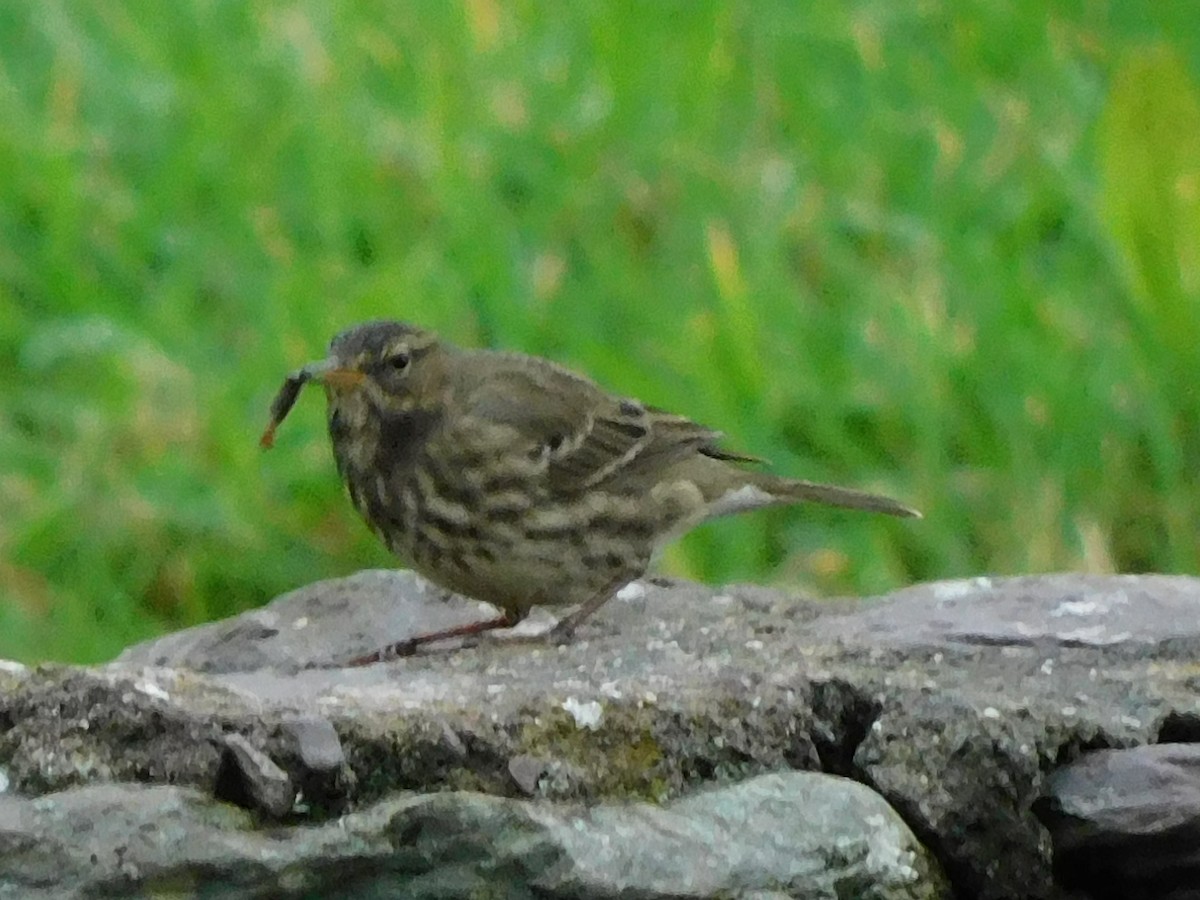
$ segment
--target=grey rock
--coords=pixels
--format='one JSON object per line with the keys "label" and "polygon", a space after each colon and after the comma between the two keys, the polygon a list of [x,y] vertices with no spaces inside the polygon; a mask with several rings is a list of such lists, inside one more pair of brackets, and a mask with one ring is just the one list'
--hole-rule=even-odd
{"label": "grey rock", "polygon": [[296,790],[289,775],[271,760],[269,756],[255,748],[243,735],[234,733],[224,738],[225,751],[219,765],[214,792],[217,797],[248,809],[257,810],[273,818],[281,818],[291,812],[296,796]]}
{"label": "grey rock", "polygon": [[881,641],[889,647],[1004,646],[1112,647],[1126,651],[1161,650],[1176,656],[1200,653],[1200,631],[1196,626],[1198,582],[1194,578],[1151,575],[1125,576],[1093,576],[1064,574],[1001,578],[981,577],[918,585],[891,594],[883,605],[851,611],[848,616],[855,626],[851,634],[844,629],[845,621],[828,616],[813,628],[814,635],[853,639],[870,646]]}
{"label": "grey rock", "polygon": [[761,776],[727,789],[696,794],[665,808],[601,806],[577,817],[556,817],[552,830],[571,863],[549,870],[537,884],[561,896],[725,896],[733,892],[778,889],[795,898],[943,897],[949,893],[920,846],[891,808],[874,792],[853,781],[811,772]]}
{"label": "grey rock", "polygon": [[345,753],[338,735],[331,722],[327,718],[312,716],[297,716],[285,718],[282,724],[283,731],[295,741],[295,749],[301,765],[311,773],[323,773],[335,771],[341,768],[346,762]]}
{"label": "grey rock", "polygon": [[310,666],[328,666],[367,652],[409,634],[442,630],[497,615],[497,610],[486,604],[452,595],[407,572],[367,570],[345,578],[320,582],[283,595],[264,607],[228,619],[171,634],[127,649],[118,661],[139,665],[179,667],[202,672],[255,671],[266,667],[286,673]]}
{"label": "grey rock", "polygon": [[850,895],[868,900],[948,897],[946,889],[908,829],[880,798],[860,785],[812,772],[759,777],[733,787],[701,793],[668,807],[602,804],[586,809],[457,792],[394,798],[321,826],[266,833],[254,830],[250,819],[191,790],[164,786],[96,785],[34,799],[0,798],[0,892],[23,897],[140,893],[203,887],[205,897],[391,897],[401,884],[407,897],[706,897],[756,891],[784,890],[789,897],[829,900]]}
{"label": "grey rock", "polygon": [[284,716],[280,729],[282,747],[279,752],[279,760],[287,769],[297,788],[298,796],[297,810],[330,815],[340,814],[347,809],[354,793],[356,780],[337,731],[327,718],[310,715]]}
{"label": "grey rock", "polygon": [[132,648],[112,665],[90,669],[46,668],[10,677],[0,667],[1,763],[15,791],[41,793],[100,780],[171,782],[210,791],[222,735],[236,730],[293,774],[294,741],[280,725],[295,715],[328,719],[347,758],[344,802],[366,814],[397,791],[480,791],[502,799],[518,792],[508,762],[525,754],[546,763],[535,785],[540,804],[560,812],[569,801],[601,806],[622,799],[681,803],[700,790],[790,770],[820,770],[849,777],[882,795],[944,867],[960,896],[1058,898],[1050,835],[1030,809],[1052,772],[1087,749],[1132,747],[1167,740],[1195,740],[1196,651],[1200,641],[1200,581],[1158,576],[979,579],[923,585],[870,601],[822,603],[755,588],[642,583],[605,606],[568,647],[494,641],[452,653],[430,653],[361,669],[314,668],[414,633],[488,615],[467,601],[448,599],[409,574],[373,572],[296,591],[251,614]]}
{"label": "grey rock", "polygon": [[519,754],[511,759],[508,764],[508,770],[514,782],[523,793],[530,796],[535,795],[538,791],[540,780],[549,767],[546,761],[537,757],[527,754]]}
{"label": "grey rock", "polygon": [[1061,882],[1098,898],[1159,897],[1200,898],[1200,745],[1172,743],[1119,750],[1101,750],[1088,753],[1050,775],[1034,809],[1053,835],[1056,871]]}

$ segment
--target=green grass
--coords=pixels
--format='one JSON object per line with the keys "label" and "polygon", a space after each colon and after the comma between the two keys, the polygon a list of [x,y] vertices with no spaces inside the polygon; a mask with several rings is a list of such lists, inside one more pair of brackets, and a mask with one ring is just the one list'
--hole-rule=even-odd
{"label": "green grass", "polygon": [[826,593],[884,591],[917,579],[1062,569],[1197,571],[1200,332],[1200,10],[1195,2],[979,0],[717,3],[451,3],[18,0],[0,8],[0,657],[100,660],[136,638],[247,608],[309,581],[391,562],[345,503],[328,453],[319,398],[305,395],[268,455],[255,442],[283,373],[320,354],[334,331],[367,317],[411,318],[456,341],[548,354],[630,394],[724,428],[734,446],[769,458],[777,471],[886,491],[922,507],[926,520],[900,523],[833,511],[782,511],[704,527],[667,554],[667,569],[709,580],[754,579]]}

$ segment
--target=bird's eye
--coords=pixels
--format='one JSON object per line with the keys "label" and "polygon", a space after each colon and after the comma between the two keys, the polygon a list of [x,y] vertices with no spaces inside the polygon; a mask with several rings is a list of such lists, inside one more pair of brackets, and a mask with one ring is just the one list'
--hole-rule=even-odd
{"label": "bird's eye", "polygon": [[397,372],[401,372],[407,369],[410,363],[410,354],[406,351],[399,351],[392,354],[387,358],[386,363],[388,367]]}

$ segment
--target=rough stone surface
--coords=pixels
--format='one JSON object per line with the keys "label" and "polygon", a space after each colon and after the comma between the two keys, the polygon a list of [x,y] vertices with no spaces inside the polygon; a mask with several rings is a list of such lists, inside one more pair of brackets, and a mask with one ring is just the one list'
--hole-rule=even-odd
{"label": "rough stone surface", "polygon": [[241,734],[234,733],[225,737],[225,751],[219,764],[214,793],[216,797],[246,808],[260,811],[273,818],[281,818],[292,811],[296,797],[296,789],[290,776],[267,755],[255,747]]}
{"label": "rough stone surface", "polygon": [[1059,881],[1104,898],[1154,897],[1200,898],[1200,744],[1169,743],[1118,750],[1098,750],[1052,773],[1034,809],[1053,835]]}
{"label": "rough stone surface", "polygon": [[[905,821],[964,898],[1073,897],[1054,881],[1051,836],[1031,810],[1052,772],[1094,750],[1200,739],[1200,580],[1160,576],[984,578],[922,585],[867,602],[813,602],[758,588],[643,584],[609,603],[566,648],[495,640],[452,653],[436,652],[360,669],[318,668],[405,636],[486,616],[479,604],[447,597],[405,573],[371,572],[295,592],[254,613],[132,648],[112,665],[90,669],[0,667],[0,768],[12,792],[33,795],[106,781],[188,785],[210,794],[225,733],[237,732],[295,777],[297,741],[284,724],[301,715],[331,722],[345,755],[345,807],[367,817],[401,790],[491,794],[496,803],[536,792],[525,808],[558,817],[574,800],[605,810],[621,799],[669,803],[674,816],[701,790],[791,770],[816,770],[846,776],[878,793]],[[518,762],[519,783],[511,764],[524,756],[543,765],[535,780]],[[793,886],[763,883],[755,895],[796,894]],[[304,823],[337,811],[320,805]],[[412,843],[391,833],[397,855]]]}
{"label": "rough stone surface", "polygon": [[157,666],[169,666],[201,672],[255,671],[266,667],[284,673],[312,665],[331,665],[412,633],[414,624],[422,632],[438,631],[497,615],[490,605],[449,594],[410,573],[385,570],[367,570],[350,577],[321,582],[285,595],[265,607],[211,624],[174,633],[131,648],[120,656],[121,661]]}
{"label": "rough stone surface", "polygon": [[668,806],[602,804],[586,809],[464,793],[423,794],[393,798],[324,825],[272,833],[253,830],[251,819],[190,789],[163,786],[95,785],[33,799],[0,798],[0,895],[61,897],[65,883],[92,896],[204,889],[205,897],[581,897],[634,896],[644,898],[742,896],[751,891],[783,891],[786,897],[825,900],[849,896],[873,900],[947,897],[938,873],[930,870],[911,832],[879,796],[860,785],[817,773],[767,775],[730,787],[700,793]]}
{"label": "rough stone surface", "polygon": [[281,743],[278,753],[281,764],[289,771],[298,791],[297,801],[301,808],[315,816],[340,814],[346,810],[355,791],[355,778],[334,725],[326,718],[308,715],[285,716],[280,729]]}
{"label": "rough stone surface", "polygon": [[522,754],[510,759],[508,765],[509,772],[514,782],[524,794],[532,796],[537,794],[541,777],[545,774],[547,767],[546,761],[530,755]]}
{"label": "rough stone surface", "polygon": [[326,718],[298,716],[283,721],[283,731],[292,737],[295,742],[298,759],[306,770],[316,773],[325,773],[339,770],[345,764],[345,754],[335,728]]}

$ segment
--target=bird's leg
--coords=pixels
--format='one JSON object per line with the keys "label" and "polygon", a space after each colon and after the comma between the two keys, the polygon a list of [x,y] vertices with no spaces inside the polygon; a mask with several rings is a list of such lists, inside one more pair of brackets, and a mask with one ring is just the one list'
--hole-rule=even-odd
{"label": "bird's leg", "polygon": [[[412,655],[421,647],[428,644],[460,637],[469,637],[493,630],[516,626],[525,616],[518,612],[505,612],[495,618],[433,632],[420,634],[385,646],[369,653],[355,657],[342,664],[342,667],[360,667]],[[547,639],[553,643],[564,644],[571,641],[578,626],[608,601],[630,579],[622,578],[613,580],[602,590],[597,592],[569,615],[560,620],[549,632],[515,639],[536,641]]]}
{"label": "bird's leg", "polygon": [[621,588],[631,580],[628,578],[620,578],[611,582],[602,590],[595,594],[570,614],[560,620],[548,634],[548,638],[552,643],[563,644],[569,643],[573,639],[575,631],[582,622],[592,615],[612,597]]}
{"label": "bird's leg", "polygon": [[523,618],[517,613],[506,612],[495,618],[454,627],[434,632],[420,634],[385,646],[369,653],[355,657],[344,663],[342,667],[360,667],[401,657],[413,655],[419,647],[444,640],[461,637],[468,637],[492,630],[514,626]]}

